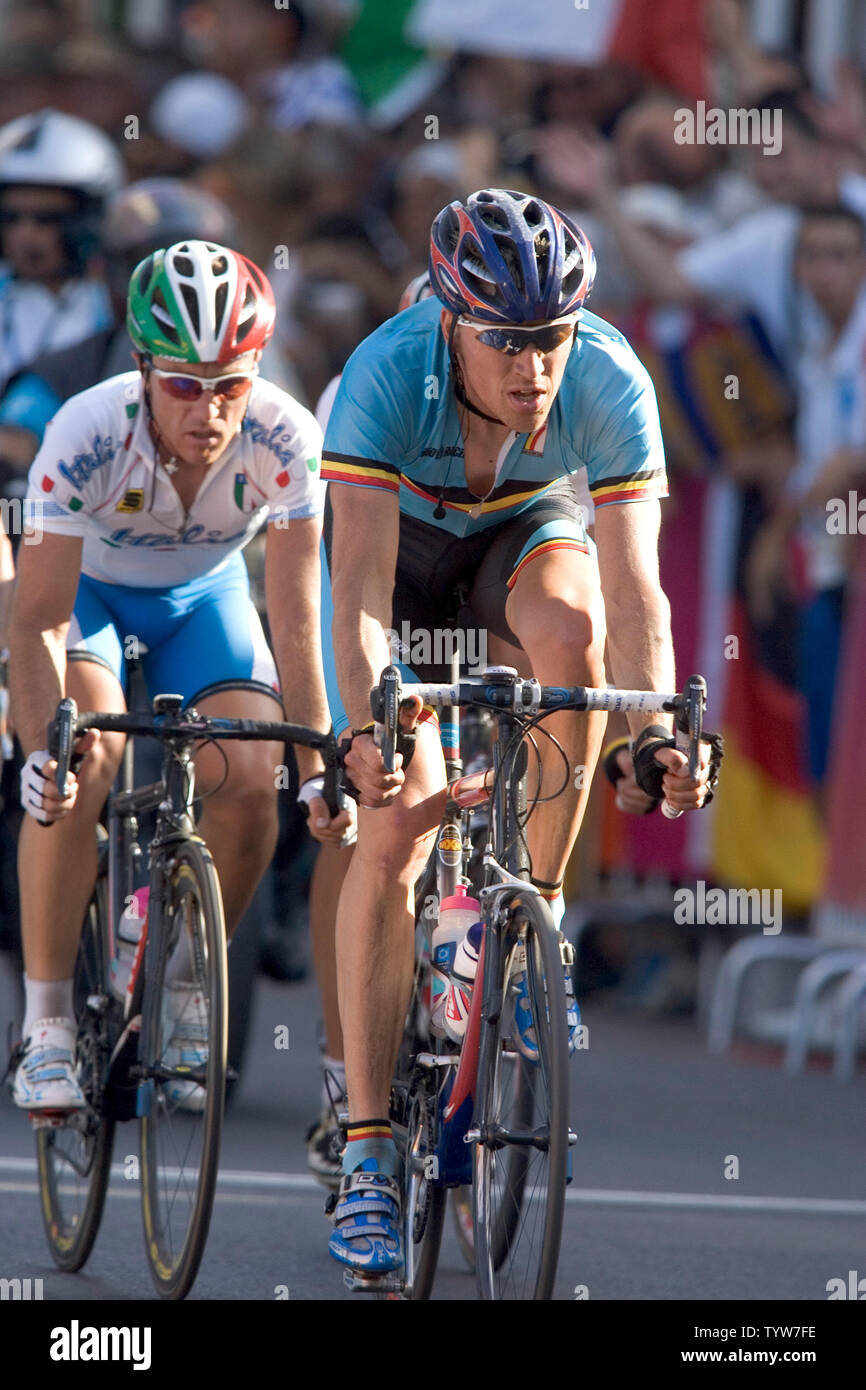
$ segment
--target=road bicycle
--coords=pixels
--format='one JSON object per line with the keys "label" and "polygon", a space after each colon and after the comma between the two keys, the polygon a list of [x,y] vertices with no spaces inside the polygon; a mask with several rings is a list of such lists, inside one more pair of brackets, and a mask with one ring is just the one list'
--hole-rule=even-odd
{"label": "road bicycle", "polygon": [[[702,677],[692,677],[682,693],[544,687],[503,666],[448,684],[403,684],[398,668],[388,667],[370,703],[381,726],[385,769],[393,771],[400,701],[417,695],[452,726],[455,712],[468,706],[492,712],[497,720],[491,767],[450,780],[446,809],[433,856],[418,887],[419,925],[413,993],[392,1090],[392,1126],[401,1156],[405,1262],[404,1271],[374,1279],[346,1271],[347,1286],[393,1297],[428,1298],[432,1288],[449,1190],[472,1186],[471,1250],[481,1299],[550,1299],[554,1290],[574,1134],[568,1124],[567,1065],[569,1048],[564,973],[574,959],[538,889],[531,884],[526,825],[542,786],[529,801],[529,746],[538,754],[536,737],[549,713],[567,710],[674,714],[679,745],[687,749],[691,774],[697,775],[706,687]],[[483,933],[466,1034],[460,1047],[428,1035],[429,932],[437,902],[465,883],[480,902]]]}
{"label": "road bicycle", "polygon": [[[48,745],[58,762],[57,786],[65,796],[75,740],[89,729],[158,739],[162,747],[162,772],[156,782],[133,790],[132,740],[128,738],[117,784],[107,802],[107,829],[99,828],[97,883],[85,917],[74,973],[78,1074],[87,1105],[78,1111],[34,1114],[43,1220],[53,1259],[64,1272],[80,1270],[90,1255],[100,1224],[109,1181],[115,1123],[136,1118],[139,1123],[139,1160],[128,1175],[140,1178],[146,1256],[156,1291],[167,1299],[184,1299],[195,1280],[206,1243],[216,1186],[227,1073],[227,979],[225,927],[219,881],[208,847],[196,833],[194,747],[204,741],[263,739],[301,744],[321,751],[326,767],[325,799],[336,813],[336,749],[332,735],[290,723],[202,716],[174,693],[155,696],[151,713],[79,714],[72,699],[61,700]],[[118,921],[133,902],[143,853],[138,841],[138,817],[155,810],[157,823],[148,851],[149,895],[139,943],[123,995],[111,982]],[[191,1065],[170,1041],[186,1034],[202,1041],[202,1012],[207,1020],[206,1042]],[[184,937],[189,964],[183,976],[193,986],[179,991],[170,978],[170,963]]]}

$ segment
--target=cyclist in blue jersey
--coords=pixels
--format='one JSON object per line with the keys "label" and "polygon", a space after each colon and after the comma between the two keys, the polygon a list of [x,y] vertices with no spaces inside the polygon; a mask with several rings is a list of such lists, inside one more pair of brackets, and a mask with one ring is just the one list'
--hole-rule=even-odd
{"label": "cyclist in blue jersey", "polygon": [[[432,226],[429,271],[435,296],[388,321],[360,345],[345,369],[326,431],[322,476],[330,481],[326,522],[334,616],[332,633],[338,689],[328,685],[334,727],[352,730],[346,766],[359,795],[358,839],[337,914],[337,964],[350,1118],[330,1251],[339,1262],[374,1276],[402,1264],[396,1151],[387,1118],[390,1083],[413,975],[413,885],[426,859],[443,804],[444,767],[437,729],[421,710],[403,716],[415,730],[395,774],[386,775],[370,721],[369,693],[390,659],[388,630],[430,635],[452,621],[454,591],[464,589],[473,621],[490,635],[489,656],[517,647],[542,684],[603,685],[606,635],[614,681],[623,687],[675,688],[669,607],[658,580],[657,541],[666,477],[657,408],[650,378],[619,332],[582,308],[594,277],[594,255],[582,231],[558,210],[529,195],[493,188],[444,208]],[[561,880],[579,828],[603,735],[605,716],[562,713],[547,723],[577,774],[557,799],[540,802],[528,826],[533,878],[562,920]],[[709,748],[694,780],[666,725],[631,716],[636,773],[650,808],[659,789],[676,810],[696,809],[708,798]],[[583,466],[595,504],[595,546],[590,542],[568,476]],[[544,787],[561,785],[561,755],[545,740],[540,741]],[[430,641],[428,660],[419,641],[422,660],[411,667],[422,681],[448,678]]]}
{"label": "cyclist in blue jersey", "polygon": [[[78,750],[88,754],[64,801],[53,780],[57,765],[44,746],[47,726],[64,691],[88,710],[123,710],[124,654],[139,655],[150,695],[173,690],[203,713],[271,720],[284,706],[287,718],[325,730],[329,724],[319,645],[319,550],[324,489],[319,478],[321,433],[310,412],[258,375],[259,356],[273,333],[275,306],[271,288],[261,271],[238,252],[213,243],[190,239],[152,253],[132,273],[127,321],[139,367],[76,395],[58,410],[31,469],[28,503],[37,532],[19,551],[19,578],[10,632],[12,709],[26,760],[21,779],[22,825],[19,859],[26,993],[22,1041],[14,1059],[13,1099],[27,1111],[70,1110],[85,1104],[76,1069],[73,970],[82,921],[96,874],[96,822],[123,753],[121,736],[86,734]],[[273,852],[277,834],[275,771],[283,761],[282,745],[250,741],[222,751],[206,744],[196,754],[197,786],[204,800],[200,829],[219,871],[229,935],[240,919]],[[169,965],[170,1043],[181,1063],[199,1066],[206,1056],[206,1001],[190,982],[191,964],[184,939]],[[316,838],[340,840],[348,816],[329,817],[322,792],[320,755],[300,747],[296,758]],[[241,549],[267,521],[266,592],[276,665],[251,600]],[[173,1098],[180,1107],[198,1109],[204,1094],[193,1082],[177,1082]]]}

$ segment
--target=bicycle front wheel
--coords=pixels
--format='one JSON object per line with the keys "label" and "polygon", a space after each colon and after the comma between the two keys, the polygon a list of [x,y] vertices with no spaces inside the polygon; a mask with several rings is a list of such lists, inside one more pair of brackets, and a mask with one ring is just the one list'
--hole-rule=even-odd
{"label": "bicycle front wheel", "polygon": [[[142,1061],[147,1099],[140,1126],[142,1206],[146,1252],[153,1281],[161,1297],[184,1299],[196,1278],[209,1229],[217,1177],[225,1095],[227,1035],[227,975],[225,930],[219,882],[211,856],[201,840],[192,839],[166,849],[160,868],[166,884],[160,941],[148,941],[144,1007],[149,1015],[142,1032],[151,1040]],[[168,980],[171,958],[185,949],[187,958],[178,983]]]}
{"label": "bicycle front wheel", "polygon": [[475,1152],[473,1194],[474,1255],[479,1292],[483,1299],[548,1299],[552,1297],[561,1242],[568,1158],[567,1058],[568,1044],[563,968],[556,929],[548,909],[535,894],[517,892],[510,903],[508,921],[502,925],[500,952],[492,952],[484,980],[485,998],[493,998],[501,987],[501,1005],[484,1014],[476,1109],[478,1136]]}
{"label": "bicycle front wheel", "polygon": [[82,1268],[90,1254],[100,1225],[110,1174],[115,1122],[103,1116],[103,1101],[111,1054],[113,1002],[109,991],[106,924],[107,880],[100,875],[85,919],[74,972],[74,998],[77,1021],[77,1075],[87,1103],[84,1109],[69,1113],[60,1124],[37,1130],[37,1158],[42,1216],[52,1257],[61,1270],[72,1273]]}

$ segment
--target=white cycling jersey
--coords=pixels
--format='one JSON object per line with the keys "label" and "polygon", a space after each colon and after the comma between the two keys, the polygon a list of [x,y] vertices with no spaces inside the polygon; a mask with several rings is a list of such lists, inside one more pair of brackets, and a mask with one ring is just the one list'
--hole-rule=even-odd
{"label": "white cycling jersey", "polygon": [[90,577],[111,584],[142,588],[169,588],[213,571],[249,542],[268,517],[279,525],[323,512],[325,487],[320,478],[322,433],[312,414],[287,394],[259,377],[255,378],[240,433],[207,472],[192,506],[186,511],[165,468],[158,464],[141,395],[141,374],[130,371],[70,398],[49,424],[28,478],[28,509],[35,525],[50,533],[83,537],[82,571]]}

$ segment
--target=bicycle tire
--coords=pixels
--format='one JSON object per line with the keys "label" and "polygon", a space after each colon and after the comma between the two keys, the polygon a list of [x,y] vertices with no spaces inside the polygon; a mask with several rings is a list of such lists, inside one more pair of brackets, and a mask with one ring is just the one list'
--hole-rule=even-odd
{"label": "bicycle tire", "polygon": [[[509,1147],[505,1195],[500,1207],[492,1242],[494,1265],[496,1269],[500,1267],[516,1234],[529,1164],[529,1153],[524,1147]],[[452,1189],[451,1207],[454,1227],[461,1253],[469,1269],[475,1270],[473,1206],[471,1184]],[[519,1071],[514,1106],[515,1124],[520,1128],[530,1128],[534,1114],[534,1096],[528,1064],[521,1057],[515,1062]]]}
{"label": "bicycle tire", "polygon": [[[165,875],[165,901],[161,948],[157,959],[146,955],[145,970],[154,974],[145,984],[145,1008],[149,1008],[149,1055],[140,1059],[149,1087],[149,1102],[140,1122],[142,1209],[146,1253],[153,1283],[162,1298],[177,1300],[186,1297],[197,1275],[210,1225],[217,1177],[225,1095],[227,1040],[227,976],[225,930],[219,881],[212,858],[204,843],[195,837],[162,850],[153,871]],[[207,1064],[195,1073],[202,1084],[185,1083],[170,1048],[171,1028],[166,1013],[166,970],[182,930],[188,931],[195,992],[204,996],[208,1019]]]}
{"label": "bicycle tire", "polygon": [[[501,950],[489,952],[484,975],[485,1000],[492,1004],[484,1009],[476,1111],[480,1135],[474,1154],[473,1209],[476,1278],[481,1299],[551,1299],[561,1243],[568,1161],[567,1030],[563,970],[557,934],[550,912],[537,895],[518,891],[510,901],[508,921],[502,925]],[[516,978],[521,970],[521,952],[525,952],[526,994],[539,1058],[523,1067],[515,1023]],[[515,1079],[531,1069],[535,1134],[544,1142],[511,1144],[508,1135],[525,1134],[524,1088]],[[528,1156],[518,1195],[510,1178],[511,1154],[517,1146]]]}
{"label": "bicycle tire", "polygon": [[435,1158],[436,1098],[423,1082],[409,1094],[407,1144],[403,1170],[404,1248],[406,1262],[406,1296],[413,1301],[428,1300],[431,1296],[441,1244],[447,1201],[447,1189],[435,1184],[432,1175],[425,1171],[425,1160]]}
{"label": "bicycle tire", "polygon": [[107,878],[100,872],[84,922],[74,972],[74,997],[77,1021],[77,1075],[88,1105],[56,1128],[38,1129],[36,1137],[38,1174],[42,1218],[52,1258],[63,1272],[76,1272],[83,1267],[91,1253],[101,1223],[110,1175],[115,1123],[101,1112],[110,1063],[112,1042],[111,1019],[119,1011],[110,994],[107,925]]}
{"label": "bicycle tire", "polygon": [[[492,1243],[495,1268],[499,1268],[515,1234],[525,1186],[529,1157],[526,1149],[516,1146],[509,1149],[507,1177],[507,1199],[501,1203],[498,1220]],[[472,1185],[467,1185],[453,1190],[451,1203],[454,1226],[461,1252],[469,1270],[475,1269]],[[534,1111],[534,1097],[531,1085],[531,1067],[518,1056],[515,1062],[516,1073],[515,1122],[518,1127],[527,1129],[531,1125]],[[473,854],[469,869],[475,896],[479,897],[484,875],[482,860],[488,837],[488,827],[484,824],[472,830]]]}

